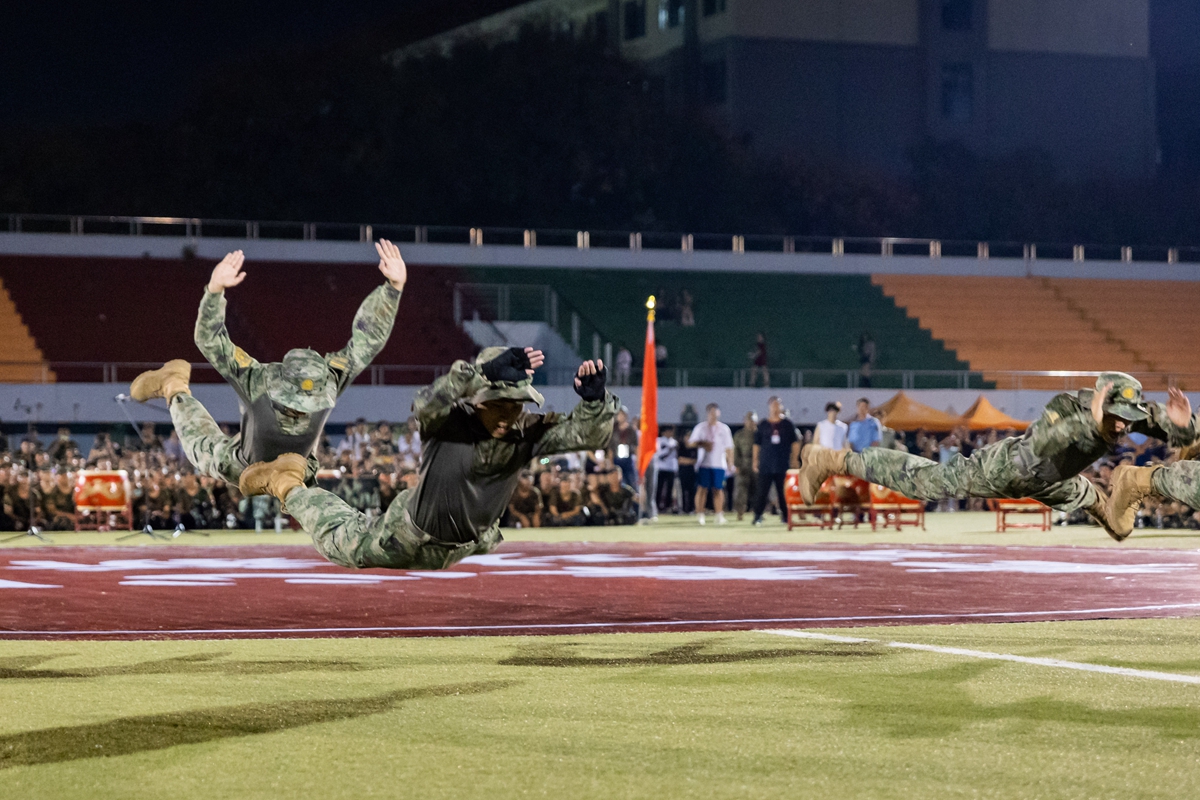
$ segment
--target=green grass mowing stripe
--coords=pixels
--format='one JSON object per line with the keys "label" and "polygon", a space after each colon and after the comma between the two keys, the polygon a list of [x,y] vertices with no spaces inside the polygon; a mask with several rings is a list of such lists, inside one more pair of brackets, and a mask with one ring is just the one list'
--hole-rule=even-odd
{"label": "green grass mowing stripe", "polygon": [[1200,685],[1200,676],[1195,676],[1069,661],[1057,659],[1030,657],[942,646],[900,642],[884,642],[874,639],[820,634],[801,631],[764,629],[757,632],[796,638],[815,639],[843,643],[865,643],[882,644],[887,647],[961,656],[971,658],[1003,661],[1049,667],[1099,673],[1154,680]]}
{"label": "green grass mowing stripe", "polygon": [[16,636],[96,636],[157,635],[249,635],[347,633],[359,634],[380,633],[444,633],[464,635],[480,632],[506,631],[514,634],[536,630],[561,631],[579,631],[628,630],[688,626],[741,625],[846,622],[890,622],[904,620],[936,620],[1003,619],[1021,621],[1028,617],[1069,617],[1081,615],[1175,610],[1200,608],[1200,603],[1183,603],[1082,609],[1066,609],[1035,611],[977,612],[955,612],[920,614],[873,615],[826,617],[745,618],[697,620],[619,621],[608,622],[483,624],[477,625],[271,628],[167,629],[69,630],[0,630],[0,639]]}

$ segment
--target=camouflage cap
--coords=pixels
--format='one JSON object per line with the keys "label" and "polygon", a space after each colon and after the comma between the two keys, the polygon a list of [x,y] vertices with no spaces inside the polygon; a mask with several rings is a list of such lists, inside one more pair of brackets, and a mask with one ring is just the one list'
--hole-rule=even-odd
{"label": "camouflage cap", "polygon": [[1144,402],[1141,383],[1131,375],[1121,372],[1104,372],[1097,379],[1095,391],[1100,392],[1106,385],[1111,384],[1104,402],[1104,413],[1129,421],[1139,421],[1150,417]]}
{"label": "camouflage cap", "polygon": [[[476,393],[471,399],[472,405],[479,405],[494,400],[509,400],[523,403],[532,402],[541,407],[544,402],[544,397],[533,387],[531,378],[517,382],[513,383],[502,381],[492,382],[484,389]],[[503,347],[489,347],[483,349],[476,358],[475,365],[480,367],[508,350]]]}
{"label": "camouflage cap", "polygon": [[317,352],[307,349],[293,349],[287,353],[281,363],[272,365],[267,377],[267,392],[272,400],[282,406],[300,412],[312,414],[331,408],[336,404],[337,394],[336,382],[331,379],[330,370],[324,358]]}

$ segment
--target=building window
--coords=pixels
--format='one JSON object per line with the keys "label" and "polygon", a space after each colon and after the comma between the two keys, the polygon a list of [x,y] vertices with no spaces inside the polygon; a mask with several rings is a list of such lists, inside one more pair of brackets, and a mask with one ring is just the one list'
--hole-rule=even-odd
{"label": "building window", "polygon": [[941,9],[941,21],[943,29],[949,31],[970,31],[972,27],[973,5],[972,0],[942,0]]}
{"label": "building window", "polygon": [[646,7],[645,0],[627,0],[624,4],[624,38],[629,41],[646,36]]}
{"label": "building window", "polygon": [[941,73],[942,82],[941,93],[942,115],[944,119],[956,122],[969,122],[973,114],[974,89],[973,82],[973,68],[971,63],[950,63],[943,65]]}
{"label": "building window", "polygon": [[658,24],[659,30],[664,30],[668,28],[675,28],[681,25],[684,20],[685,11],[684,6],[685,0],[659,0]]}
{"label": "building window", "polygon": [[709,104],[719,105],[726,103],[727,93],[727,78],[726,61],[722,59],[703,63],[702,68],[703,90],[704,101]]}
{"label": "building window", "polygon": [[727,0],[703,0],[703,16],[708,17],[716,14],[725,12]]}

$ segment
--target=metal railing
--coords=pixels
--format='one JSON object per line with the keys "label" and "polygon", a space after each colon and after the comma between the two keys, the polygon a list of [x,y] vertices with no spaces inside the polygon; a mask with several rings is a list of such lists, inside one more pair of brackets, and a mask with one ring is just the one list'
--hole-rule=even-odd
{"label": "metal railing", "polygon": [[[659,367],[658,385],[669,388],[682,387],[880,389],[912,390],[929,389],[1004,389],[1071,390],[1093,387],[1099,371],[947,370],[897,369],[873,370],[868,383],[858,369],[767,369],[768,381],[764,382],[762,371],[738,368],[695,368]],[[0,361],[0,383],[35,383],[61,382],[127,384],[142,371],[162,366],[157,362],[50,362]],[[355,382],[363,386],[424,385],[449,372],[449,365],[371,365]],[[1171,385],[1200,391],[1200,373],[1133,373],[1148,390],[1162,390]],[[547,386],[568,386],[573,382],[576,366],[546,366],[535,375],[535,384]],[[224,380],[210,364],[201,362],[193,364],[193,383],[220,383]],[[625,377],[610,366],[610,386],[641,386],[642,370],[633,370]]]}
{"label": "metal railing", "polygon": [[410,224],[265,221],[139,216],[102,216],[11,213],[3,216],[5,232],[177,237],[186,239],[215,238],[368,242],[383,236],[401,243],[434,243],[484,247],[495,245],[519,246],[529,249],[548,246],[586,250],[591,248],[728,252],[736,255],[758,252],[762,253],[894,256],[925,257],[933,260],[945,257],[965,257],[978,259],[1061,260],[1080,262],[1095,260],[1126,262],[1200,263],[1200,246],[1082,244],[1078,243],[953,240],[906,237],[851,237],[586,230],[414,225]]}

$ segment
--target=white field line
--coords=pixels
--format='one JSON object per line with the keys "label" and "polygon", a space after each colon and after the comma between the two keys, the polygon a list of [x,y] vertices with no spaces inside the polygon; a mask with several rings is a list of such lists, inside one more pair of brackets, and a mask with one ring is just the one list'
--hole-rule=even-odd
{"label": "white field line", "polygon": [[953,620],[1040,617],[1061,617],[1071,621],[1082,615],[1200,609],[1200,602],[1103,608],[1007,612],[977,612],[899,615],[872,615],[829,617],[812,617],[687,620],[626,621],[584,623],[542,623],[475,625],[277,628],[157,629],[103,630],[0,630],[0,639],[25,636],[72,636],[273,635],[382,633],[416,633],[469,635],[476,632],[551,630],[593,630],[696,626],[741,625],[749,627],[770,624],[813,624],[847,622],[880,622],[914,620]]}
{"label": "white field line", "polygon": [[874,643],[893,648],[921,651],[980,659],[1012,662],[1016,663],[1145,679],[1200,685],[1200,676],[1116,667],[1048,658],[1030,657],[950,647],[901,642],[886,642],[874,639],[829,635],[803,631],[763,629],[756,632],[797,638],[814,639],[842,643]]}

